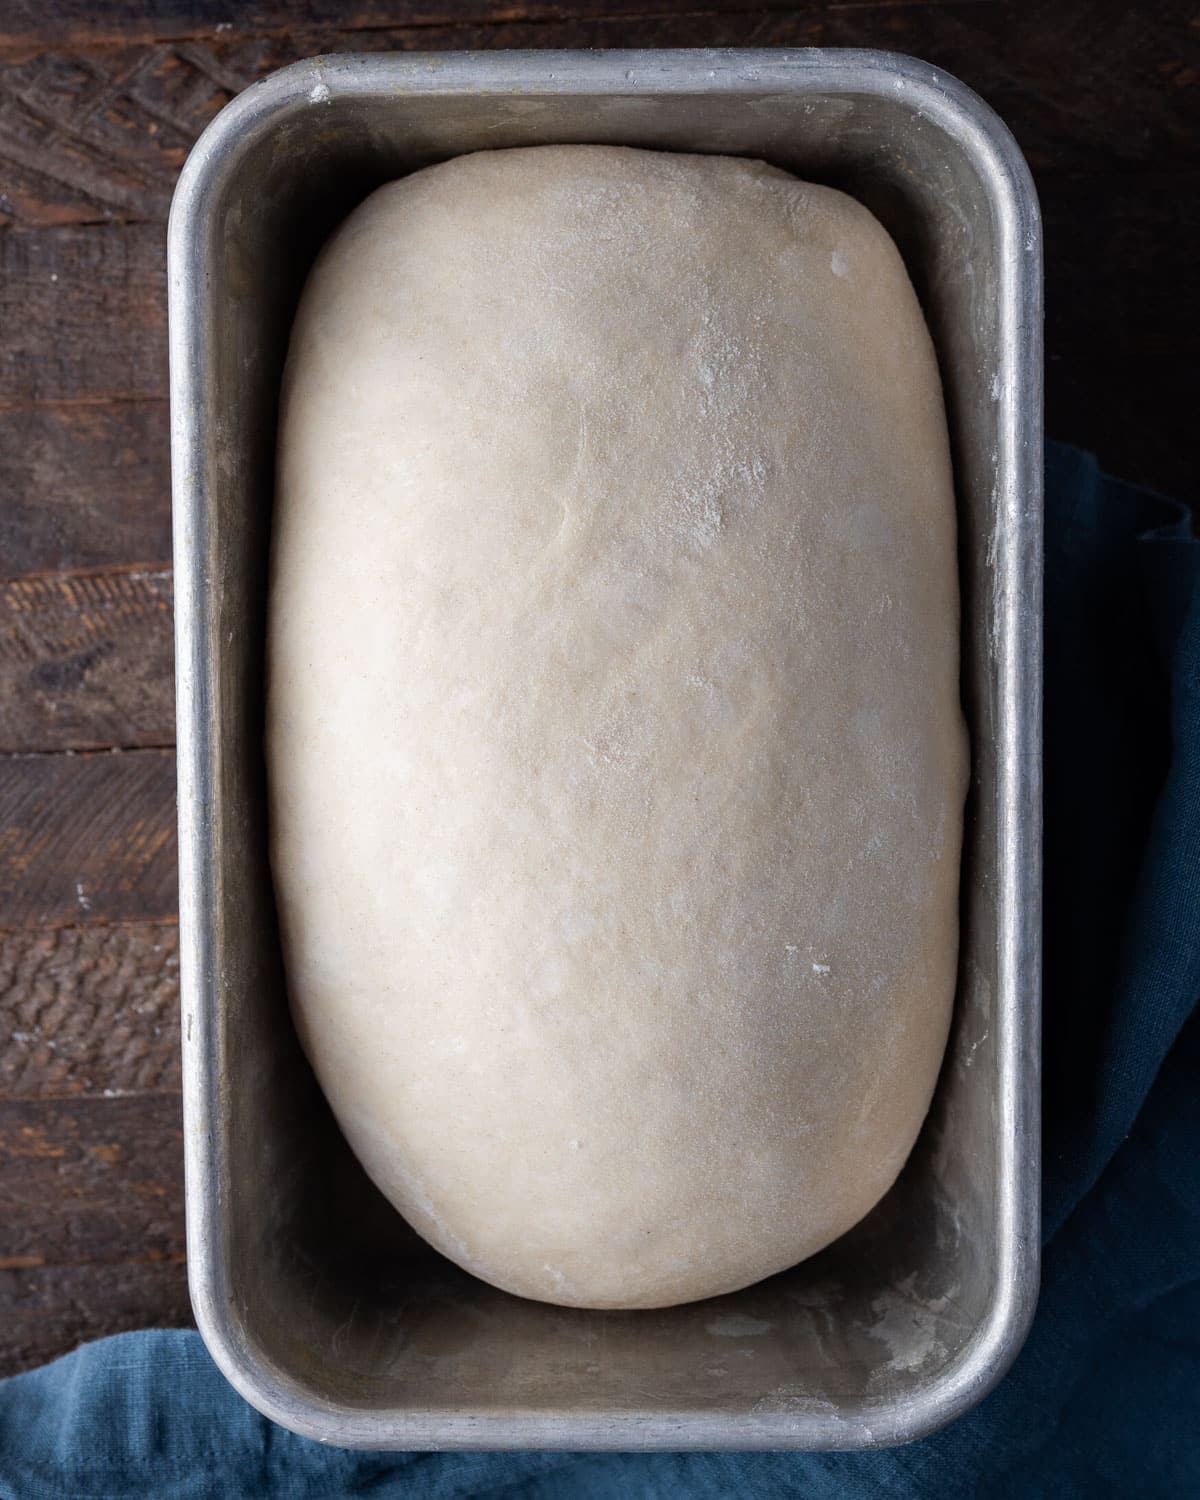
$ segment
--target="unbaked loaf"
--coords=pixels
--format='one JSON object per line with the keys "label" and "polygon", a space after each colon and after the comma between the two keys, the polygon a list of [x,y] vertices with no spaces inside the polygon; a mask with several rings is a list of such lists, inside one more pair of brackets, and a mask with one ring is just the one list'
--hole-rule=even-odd
{"label": "unbaked loaf", "polygon": [[897,248],[859,202],[754,161],[574,145],[470,154],[382,187],[352,213],[322,252],[302,296],[284,378],[270,589],[267,721],[271,846],[291,1006],[303,1045],[346,1136],[372,1178],[423,1237],[470,1272],[523,1296],[601,1309],[660,1306],[737,1289],[818,1251],[868,1213],[896,1178],[926,1114],[943,1052],[955,986],[959,855],[967,754],[959,698],[954,496],[937,362]]}

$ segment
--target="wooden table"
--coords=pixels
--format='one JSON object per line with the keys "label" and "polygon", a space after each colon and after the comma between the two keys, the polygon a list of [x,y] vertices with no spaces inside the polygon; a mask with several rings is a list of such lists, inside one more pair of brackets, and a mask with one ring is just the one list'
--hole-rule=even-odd
{"label": "wooden table", "polygon": [[182,1212],[164,234],[172,186],[192,140],[218,109],[253,79],[297,57],[344,50],[712,45],[890,47],[935,61],[977,88],[1011,123],[1037,174],[1048,229],[1048,432],[1095,448],[1113,470],[1195,498],[1200,216],[1200,33],[1193,6],[1174,0],[1142,8],[1067,0],[1048,6],[981,0],[885,0],[748,8],[737,0],[509,4],[509,0],[249,0],[143,0],[6,0],[0,9],[0,1043],[0,1374],[33,1365],[90,1338],[130,1327],[188,1323]]}

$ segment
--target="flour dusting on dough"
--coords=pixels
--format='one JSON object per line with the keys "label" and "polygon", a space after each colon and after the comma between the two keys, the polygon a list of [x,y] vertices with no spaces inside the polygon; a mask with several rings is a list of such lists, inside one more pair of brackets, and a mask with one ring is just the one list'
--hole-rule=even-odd
{"label": "flour dusting on dough", "polygon": [[900,255],[877,220],[848,196],[746,160],[612,148],[549,146],[461,156],[384,186],[359,205],[318,256],[295,319],[283,387],[269,609],[267,744],[272,859],[291,1005],[316,1074],[368,1174],[421,1234],[470,1272],[523,1296],[587,1307],[654,1307],[731,1291],[812,1255],[863,1217],[893,1183],[928,1108],[945,1040],[956,976],[957,859],[964,777],[952,475],[934,351]]}

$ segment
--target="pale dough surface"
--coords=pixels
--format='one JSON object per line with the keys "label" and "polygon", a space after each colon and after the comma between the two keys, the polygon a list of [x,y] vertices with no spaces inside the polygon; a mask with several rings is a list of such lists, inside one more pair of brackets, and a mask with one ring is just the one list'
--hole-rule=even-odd
{"label": "pale dough surface", "polygon": [[463,156],[380,189],[352,214],[319,257],[299,309],[286,370],[270,595],[267,728],[272,850],[291,1003],[303,1043],[346,1135],[372,1177],[421,1234],[467,1270],[524,1296],[597,1308],[666,1305],[734,1289],[793,1264],[853,1226],[893,1183],[925,1116],[944,1048],[955,985],[959,856],[967,755],[959,700],[954,498],[934,350],[899,255],[879,223],[853,199],[753,162],[594,147],[546,147]]}

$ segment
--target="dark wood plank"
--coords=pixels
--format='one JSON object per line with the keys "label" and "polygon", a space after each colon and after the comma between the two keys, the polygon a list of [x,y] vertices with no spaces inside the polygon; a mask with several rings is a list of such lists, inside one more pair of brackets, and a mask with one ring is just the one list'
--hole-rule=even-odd
{"label": "dark wood plank", "polygon": [[[708,45],[807,46],[875,46],[912,53],[947,69],[984,94],[1009,121],[1035,169],[1048,172],[1153,164],[1157,169],[1200,162],[1200,132],[1188,126],[1200,61],[1200,39],[1190,32],[1179,0],[1141,12],[1125,6],[1112,13],[1085,0],[1063,0],[1033,24],[1016,24],[1008,4],[821,4],[802,8],[707,4],[701,16],[689,5],[657,0],[616,14],[602,3],[520,8],[443,4],[414,15],[422,24],[410,24],[393,6],[379,25],[357,17],[319,16],[306,4],[297,27],[279,23],[285,8],[265,8],[258,24],[248,17],[226,33],[188,21],[190,41],[172,41],[172,17],[162,14],[132,29],[133,44],[99,47],[72,32],[72,50],[41,50],[0,72],[0,216],[28,225],[115,219],[164,219],[174,181],[191,141],[232,95],[268,72],[305,56],[343,51]],[[1063,87],[1063,58],[1071,59],[1070,87]]]}
{"label": "dark wood plank", "polygon": [[47,1098],[82,1095],[107,1097],[151,1092],[177,1093],[181,1085],[180,1054],[178,929],[174,923],[137,923],[67,927],[0,933],[0,1099]]}
{"label": "dark wood plank", "polygon": [[[361,32],[398,28],[443,26],[450,22],[526,22],[597,16],[613,10],[612,0],[533,0],[529,3],[511,3],[507,0],[360,0],[352,6],[333,0],[253,0],[240,4],[235,0],[152,0],[136,7],[115,3],[95,4],[85,0],[54,0],[42,9],[25,0],[0,18],[0,56],[19,57],[44,46],[75,47],[263,33],[287,36],[315,30]],[[627,14],[695,14],[695,0],[654,0],[640,5],[635,2],[621,7]],[[705,0],[705,14],[745,7],[745,0]],[[780,0],[766,0],[760,10],[777,9]]]}
{"label": "dark wood plank", "polygon": [[159,1261],[183,1255],[181,1101],[175,1093],[132,1097],[0,1101],[0,1261],[40,1257],[44,1264],[103,1263],[136,1258]]}
{"label": "dark wood plank", "polygon": [[16,756],[0,759],[0,930],[108,922],[170,919],[177,910],[174,752],[168,749],[76,755]]}
{"label": "dark wood plank", "polygon": [[[140,225],[9,230],[0,234],[0,393],[0,406],[63,399],[163,397],[167,391],[165,246],[162,226]],[[7,427],[7,413],[0,409],[0,420]]]}
{"label": "dark wood plank", "polygon": [[174,743],[172,580],[169,567],[134,567],[104,571],[26,576],[0,584],[0,701],[7,705],[0,723],[0,752],[168,746]]}
{"label": "dark wood plank", "polygon": [[169,445],[169,410],[165,399],[27,404],[0,410],[0,579],[40,570],[113,567],[131,563],[162,563],[171,557]]}
{"label": "dark wood plank", "polygon": [[[9,221],[50,223],[132,218],[162,218],[168,205],[171,181],[180,168],[201,116],[178,120],[153,97],[142,103],[140,97],[146,75],[155,73],[162,49],[144,46],[87,53],[44,52],[0,71],[0,149],[6,202],[0,207]],[[229,96],[223,92],[211,103],[214,110]]]}
{"label": "dark wood plank", "polygon": [[157,1260],[132,1258],[106,1263],[56,1264],[37,1253],[27,1257],[0,1258],[0,1376],[39,1366],[92,1339],[141,1328],[190,1326],[193,1322],[187,1288],[186,1268],[182,1255]]}
{"label": "dark wood plank", "polygon": [[174,1093],[130,1098],[0,1101],[0,1368],[3,1372],[62,1352],[80,1340],[124,1327],[186,1321],[180,1101]]}

